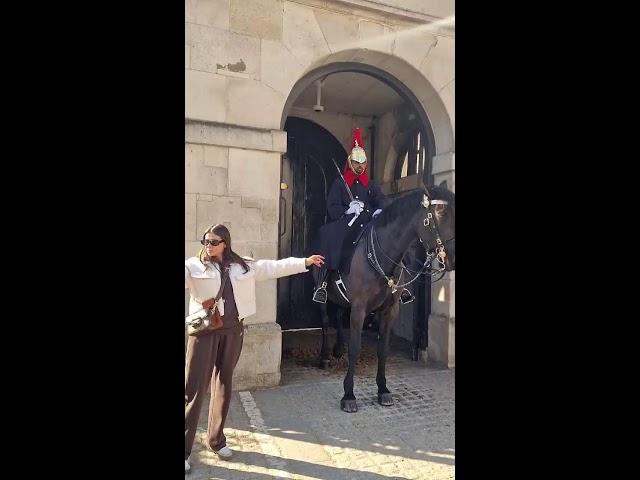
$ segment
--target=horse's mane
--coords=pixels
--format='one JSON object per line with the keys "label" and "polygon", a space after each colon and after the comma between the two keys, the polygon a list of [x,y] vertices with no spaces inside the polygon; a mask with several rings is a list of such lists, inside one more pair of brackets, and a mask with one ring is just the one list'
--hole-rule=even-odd
{"label": "horse's mane", "polygon": [[[403,193],[399,195],[389,204],[385,207],[376,219],[376,225],[381,227],[386,225],[393,220],[405,212],[409,211],[413,212],[422,203],[424,191],[421,187]],[[455,194],[445,188],[438,186],[430,186],[429,191],[430,197],[434,199],[440,199],[448,201],[452,207],[455,203]]]}
{"label": "horse's mane", "polygon": [[401,194],[395,198],[394,198],[392,202],[382,209],[382,211],[376,219],[376,226],[383,227],[407,211],[415,211],[416,207],[419,206],[422,199],[423,193],[423,189],[415,189]]}

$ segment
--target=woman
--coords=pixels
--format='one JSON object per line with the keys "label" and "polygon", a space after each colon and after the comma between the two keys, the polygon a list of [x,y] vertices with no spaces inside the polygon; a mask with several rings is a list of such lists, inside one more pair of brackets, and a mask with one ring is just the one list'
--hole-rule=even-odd
{"label": "woman", "polygon": [[255,282],[282,277],[308,271],[306,267],[313,265],[320,266],[325,262],[321,255],[313,255],[305,259],[292,257],[280,260],[254,260],[241,257],[232,250],[230,232],[224,225],[218,224],[208,228],[200,241],[204,245],[198,257],[191,257],[185,261],[185,285],[190,291],[189,314],[202,310],[202,301],[217,297],[221,286],[222,274],[229,275],[224,283],[220,305],[223,327],[203,336],[189,336],[186,355],[185,390],[185,473],[190,471],[189,458],[194,440],[199,416],[206,390],[211,381],[211,397],[208,422],[208,446],[222,459],[231,459],[232,451],[227,447],[223,429],[231,400],[233,372],[239,358],[243,341],[242,319],[256,312]]}

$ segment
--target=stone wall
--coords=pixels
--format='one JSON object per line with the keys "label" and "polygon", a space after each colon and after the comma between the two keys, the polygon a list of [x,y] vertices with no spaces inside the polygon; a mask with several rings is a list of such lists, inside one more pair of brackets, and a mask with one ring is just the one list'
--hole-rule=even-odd
{"label": "stone wall", "polygon": [[[278,204],[281,154],[286,151],[286,133],[282,129],[298,88],[304,88],[316,69],[340,62],[356,62],[387,71],[414,93],[433,125],[438,155],[453,155],[454,33],[442,20],[453,12],[453,0],[404,1],[258,0],[185,0],[185,257],[197,254],[201,232],[212,223],[224,223],[230,227],[234,250],[261,258],[276,258],[278,250]],[[269,281],[258,286],[258,314],[246,319],[245,346],[236,373],[236,388],[249,388],[278,384],[280,376],[281,335],[276,320],[276,281]],[[376,157],[376,169],[384,167]]]}

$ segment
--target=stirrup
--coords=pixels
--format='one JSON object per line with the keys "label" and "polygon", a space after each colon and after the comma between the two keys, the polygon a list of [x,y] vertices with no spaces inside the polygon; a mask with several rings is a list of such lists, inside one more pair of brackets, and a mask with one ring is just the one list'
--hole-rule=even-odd
{"label": "stirrup", "polygon": [[408,289],[404,288],[400,296],[400,300],[403,305],[406,304],[413,302],[415,298]]}
{"label": "stirrup", "polygon": [[312,300],[319,303],[325,304],[327,300],[327,293],[326,288],[327,284],[326,281],[322,282],[321,286],[317,289],[314,292]]}

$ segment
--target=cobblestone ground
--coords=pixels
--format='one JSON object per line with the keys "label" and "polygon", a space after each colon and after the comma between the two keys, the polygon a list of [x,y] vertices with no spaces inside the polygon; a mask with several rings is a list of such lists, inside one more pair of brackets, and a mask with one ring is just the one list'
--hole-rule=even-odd
{"label": "cobblestone ground", "polygon": [[291,360],[284,362],[282,386],[259,391],[234,393],[225,431],[228,445],[235,452],[232,461],[223,461],[203,447],[207,416],[206,408],[202,413],[197,440],[193,450],[191,479],[249,479],[262,480],[272,478],[313,479],[446,479],[455,478],[455,370],[432,369],[410,360],[406,351],[391,353],[387,366],[387,385],[393,396],[395,405],[384,408],[377,403],[377,386],[375,382],[376,363],[359,366],[356,372],[354,392],[358,400],[359,412],[349,414],[341,411],[339,406],[343,391],[344,370],[320,370],[311,366],[302,366]]}

